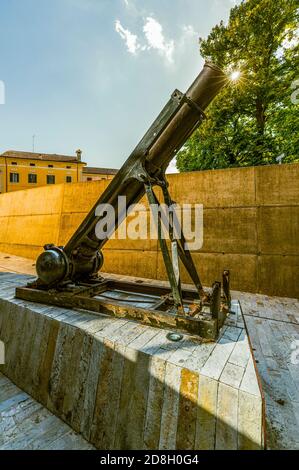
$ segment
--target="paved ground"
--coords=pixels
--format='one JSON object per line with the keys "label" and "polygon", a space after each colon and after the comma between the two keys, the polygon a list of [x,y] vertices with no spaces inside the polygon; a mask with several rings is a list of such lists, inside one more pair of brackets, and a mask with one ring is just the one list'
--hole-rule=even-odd
{"label": "paved ground", "polygon": [[91,450],[94,448],[68,426],[25,393],[23,392],[4,376],[0,373],[0,450]]}
{"label": "paved ground", "polygon": [[[299,301],[295,299],[290,299],[234,292],[233,297],[240,300],[247,327],[252,344],[266,400],[268,443],[269,449],[299,449],[299,362],[299,337]],[[0,253],[0,270],[28,274],[34,274],[34,265],[32,261]],[[294,348],[298,348],[297,354]]]}
{"label": "paved ground", "polygon": [[31,260],[11,255],[5,254],[0,252],[0,272],[8,272],[6,271],[13,272],[23,274],[31,274],[36,275],[35,266],[35,262]]}
{"label": "paved ground", "polygon": [[299,301],[295,299],[289,299],[241,293],[239,297],[249,334],[254,350],[254,354],[262,381],[262,385],[266,400],[268,439],[268,447],[272,449],[299,449]]}

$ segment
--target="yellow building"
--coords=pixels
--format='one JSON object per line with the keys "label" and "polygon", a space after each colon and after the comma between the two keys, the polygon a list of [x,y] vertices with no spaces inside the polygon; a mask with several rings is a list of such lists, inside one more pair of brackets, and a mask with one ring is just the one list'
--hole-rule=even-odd
{"label": "yellow building", "polygon": [[82,181],[87,181],[108,180],[112,180],[115,175],[118,171],[119,170],[107,168],[86,167],[83,168],[83,169],[82,177],[83,177]]}
{"label": "yellow building", "polygon": [[53,154],[34,153],[15,151],[8,151],[0,155],[0,193],[8,192],[52,184],[80,182],[83,180],[82,173],[83,167],[87,164],[81,161],[82,152],[78,150],[75,157],[69,156]]}

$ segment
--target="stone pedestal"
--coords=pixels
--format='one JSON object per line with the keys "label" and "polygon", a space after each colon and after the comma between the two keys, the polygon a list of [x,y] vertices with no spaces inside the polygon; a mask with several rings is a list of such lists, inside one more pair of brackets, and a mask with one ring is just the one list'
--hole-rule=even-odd
{"label": "stone pedestal", "polygon": [[217,343],[201,343],[193,337],[186,336],[178,343],[171,342],[165,337],[169,331],[152,328],[133,322],[90,313],[47,306],[14,299],[15,286],[26,284],[29,276],[10,274],[0,274],[0,339],[5,345],[5,364],[0,370],[21,388],[80,433],[90,442],[100,449],[259,449],[264,447],[264,403],[240,308],[238,302],[233,302],[234,313],[228,318]]}

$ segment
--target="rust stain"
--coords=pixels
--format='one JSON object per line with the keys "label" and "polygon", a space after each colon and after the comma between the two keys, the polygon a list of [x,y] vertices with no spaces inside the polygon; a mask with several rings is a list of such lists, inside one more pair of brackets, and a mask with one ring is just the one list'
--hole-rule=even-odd
{"label": "rust stain", "polygon": [[198,392],[199,382],[199,376],[198,374],[186,369],[182,369],[181,376],[179,411],[177,435],[177,440],[176,444],[178,450],[193,450],[195,445],[195,436],[196,428]]}

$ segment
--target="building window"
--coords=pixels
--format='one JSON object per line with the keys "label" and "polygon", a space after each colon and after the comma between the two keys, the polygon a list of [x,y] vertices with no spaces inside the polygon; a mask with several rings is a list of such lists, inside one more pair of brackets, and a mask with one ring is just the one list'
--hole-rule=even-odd
{"label": "building window", "polygon": [[19,173],[10,173],[10,182],[13,183],[19,183]]}
{"label": "building window", "polygon": [[70,176],[66,176],[66,183],[72,183],[72,177]]}
{"label": "building window", "polygon": [[53,168],[53,165],[48,165],[49,168]]}
{"label": "building window", "polygon": [[30,166],[35,167],[36,166],[35,163],[30,163]]}
{"label": "building window", "polygon": [[37,183],[37,175],[35,174],[28,174],[28,183]]}
{"label": "building window", "polygon": [[14,165],[17,165],[17,162],[13,162],[10,164]]}
{"label": "building window", "polygon": [[55,184],[55,176],[53,175],[47,175],[47,184]]}
{"label": "building window", "polygon": [[66,166],[67,169],[71,169],[71,166]]}
{"label": "building window", "polygon": [[92,181],[92,178],[91,177],[87,177],[87,181]]}

